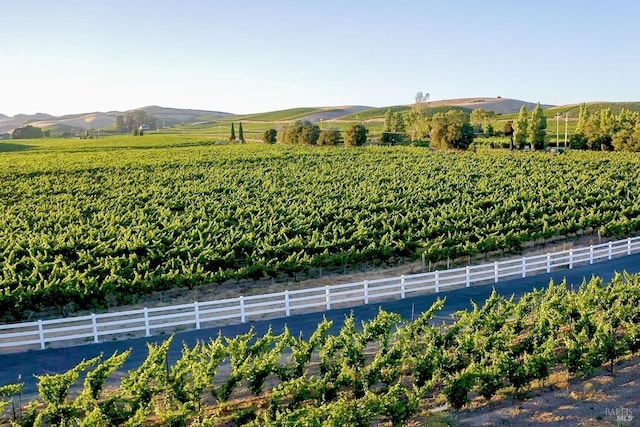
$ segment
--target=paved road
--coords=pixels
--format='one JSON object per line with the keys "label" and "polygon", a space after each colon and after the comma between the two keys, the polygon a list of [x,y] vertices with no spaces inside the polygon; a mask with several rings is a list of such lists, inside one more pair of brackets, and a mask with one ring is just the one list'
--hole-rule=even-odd
{"label": "paved road", "polygon": [[[313,332],[323,316],[334,321],[334,330],[339,330],[345,317],[353,310],[357,325],[362,320],[372,319],[377,313],[379,308],[398,313],[405,319],[410,319],[413,311],[417,314],[430,307],[437,297],[447,297],[444,309],[438,314],[438,318],[449,318],[450,313],[469,308],[472,300],[482,305],[494,287],[501,295],[520,297],[525,293],[533,289],[546,287],[552,278],[557,284],[566,278],[568,286],[579,286],[584,280],[588,280],[593,276],[600,276],[606,281],[610,280],[616,272],[626,271],[632,273],[640,273],[640,254],[638,254],[569,270],[563,270],[531,277],[501,282],[493,285],[484,285],[444,292],[383,303],[357,307],[352,309],[339,309],[323,312],[292,316],[287,318],[251,322],[244,324],[176,333],[169,351],[169,362],[172,363],[179,358],[183,343],[192,346],[199,340],[207,340],[221,332],[223,336],[231,337],[246,332],[253,325],[257,334],[263,334],[271,324],[274,335],[281,332],[287,324],[295,337],[301,332],[306,338]],[[61,373],[75,366],[84,359],[89,359],[102,354],[106,357],[110,356],[116,351],[121,352],[132,348],[131,355],[119,371],[120,376],[141,364],[147,356],[147,342],[161,343],[167,336],[152,337],[92,344],[69,348],[34,350],[23,353],[0,355],[0,385],[20,382],[24,382],[24,398],[37,395],[37,382],[34,375],[52,374]]]}

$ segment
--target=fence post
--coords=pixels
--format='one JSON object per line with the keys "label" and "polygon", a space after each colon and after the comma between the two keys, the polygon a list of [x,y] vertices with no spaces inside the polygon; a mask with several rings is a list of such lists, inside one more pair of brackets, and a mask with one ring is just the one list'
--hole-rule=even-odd
{"label": "fence post", "polygon": [[466,269],[466,286],[467,288],[470,287],[470,266],[467,266]]}
{"label": "fence post", "polygon": [[199,304],[196,300],[194,303],[194,313],[196,330],[200,330],[201,326],[200,323]]}
{"label": "fence post", "polygon": [[144,317],[145,329],[146,337],[147,337],[151,336],[150,331],[149,319],[148,314],[148,308],[146,307],[144,307]]}
{"label": "fence post", "polygon": [[246,316],[245,309],[244,296],[240,296],[239,299],[240,313],[241,323],[246,323]]}
{"label": "fence post", "polygon": [[366,280],[363,281],[364,293],[364,305],[369,304],[368,285],[368,281]]}
{"label": "fence post", "polygon": [[608,247],[608,259],[611,260],[612,258],[612,244],[613,244],[610,240]]}
{"label": "fence post", "polygon": [[325,289],[326,308],[328,310],[332,309],[331,308],[330,291],[330,286],[326,284]]}
{"label": "fence post", "polygon": [[38,322],[38,326],[40,341],[41,349],[43,349],[44,350],[46,348],[44,334],[43,324],[41,319],[39,319]]}
{"label": "fence post", "polygon": [[405,276],[403,275],[400,276],[401,286],[401,299],[405,299],[406,297],[406,291]]}
{"label": "fence post", "polygon": [[494,264],[494,282],[497,283],[498,283],[499,279],[499,265],[498,261],[495,261]]}
{"label": "fence post", "polygon": [[569,269],[572,269],[573,267],[573,248],[570,248],[569,251]]}
{"label": "fence post", "polygon": [[439,293],[440,289],[439,288],[439,271],[437,270],[435,270],[435,292],[438,293]]}
{"label": "fence post", "polygon": [[522,278],[526,278],[527,268],[526,261],[526,257],[523,257],[522,260]]}
{"label": "fence post", "polygon": [[92,322],[92,326],[94,337],[94,343],[99,343],[99,338],[98,334],[97,325],[96,314],[94,313],[91,314]]}
{"label": "fence post", "polygon": [[289,317],[290,315],[290,300],[289,291],[287,290],[284,291],[285,305],[285,311],[286,317]]}
{"label": "fence post", "polygon": [[549,253],[547,253],[547,267],[546,272],[549,273],[551,272],[551,254]]}
{"label": "fence post", "polygon": [[590,256],[589,261],[590,259],[590,264],[593,264],[594,260],[594,250],[593,245],[590,245],[590,253],[589,251]]}

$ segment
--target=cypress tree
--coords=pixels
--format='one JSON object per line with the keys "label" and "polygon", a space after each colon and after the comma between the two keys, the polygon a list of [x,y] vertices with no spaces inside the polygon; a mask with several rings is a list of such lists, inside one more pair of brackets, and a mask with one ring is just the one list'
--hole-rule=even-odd
{"label": "cypress tree", "polygon": [[244,141],[244,137],[242,124],[240,121],[239,126],[239,142],[243,143]]}
{"label": "cypress tree", "polygon": [[[520,149],[523,149],[527,141],[528,131],[528,123],[527,110],[525,105],[522,105],[518,115],[516,119],[512,124],[513,128],[513,137],[516,147]],[[535,147],[532,147],[533,150]]]}
{"label": "cypress tree", "polygon": [[236,140],[234,124],[232,122],[231,128],[231,132],[230,141],[233,142]]}
{"label": "cypress tree", "polygon": [[528,135],[530,139],[532,149],[539,150],[544,148],[547,123],[540,103],[538,103],[536,107],[532,113],[529,121],[528,130]]}

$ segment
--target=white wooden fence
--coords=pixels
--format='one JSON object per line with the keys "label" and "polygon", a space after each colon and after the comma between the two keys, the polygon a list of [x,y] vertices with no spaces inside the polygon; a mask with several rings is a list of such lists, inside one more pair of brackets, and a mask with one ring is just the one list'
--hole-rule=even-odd
{"label": "white wooden fence", "polygon": [[455,287],[467,287],[478,284],[496,283],[503,280],[550,272],[554,269],[575,267],[640,252],[640,236],[623,240],[585,247],[474,266],[351,283],[211,301],[75,317],[14,324],[0,325],[0,352],[19,351],[38,347],[44,349],[48,344],[65,341],[84,342],[97,342],[109,338],[144,335],[149,336],[178,329],[198,329],[271,317],[280,317],[312,311],[321,311],[409,297]]}

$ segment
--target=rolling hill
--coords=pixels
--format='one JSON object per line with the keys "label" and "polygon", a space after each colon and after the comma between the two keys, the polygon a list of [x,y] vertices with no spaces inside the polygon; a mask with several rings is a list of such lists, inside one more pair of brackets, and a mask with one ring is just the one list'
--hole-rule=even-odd
{"label": "rolling hill", "polygon": [[[79,133],[91,129],[103,129],[111,127],[115,124],[117,115],[124,115],[129,111],[122,112],[116,111],[83,113],[60,116],[56,116],[40,113],[33,115],[27,115],[21,114],[11,117],[0,115],[0,133],[10,133],[14,129],[28,124],[46,129],[52,129],[54,133]],[[232,116],[232,114],[223,112],[202,110],[167,108],[158,106],[146,106],[135,110],[142,110],[156,117],[160,126],[172,126],[178,124],[218,119],[222,117]]]}
{"label": "rolling hill", "polygon": [[[307,120],[312,122],[329,121],[381,121],[390,107],[394,111],[403,111],[411,108],[411,104],[394,106],[376,107],[356,105],[346,106],[303,107],[260,113],[237,115],[232,113],[208,110],[169,108],[152,105],[135,109],[144,111],[157,118],[159,126],[166,127],[177,125],[191,125],[238,121],[261,123],[279,123],[297,120]],[[120,112],[116,111],[83,113],[67,115],[58,117],[43,113],[31,115],[19,114],[12,117],[0,114],[0,134],[12,132],[16,128],[28,124],[51,130],[52,135],[81,133],[91,129],[105,129],[113,127],[118,116],[134,110]],[[516,114],[523,105],[531,112],[537,103],[515,99],[498,97],[476,97],[429,101],[427,106],[435,110],[440,110],[449,106],[472,110],[481,108],[487,111],[492,111],[499,115]],[[616,111],[622,108],[640,110],[640,102],[596,103],[587,102],[587,104],[596,106],[600,109],[609,107]],[[542,108],[561,111],[577,109],[579,104],[560,106],[542,104]]]}

